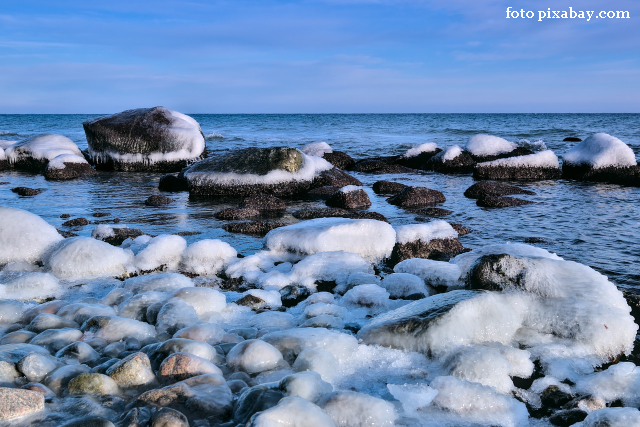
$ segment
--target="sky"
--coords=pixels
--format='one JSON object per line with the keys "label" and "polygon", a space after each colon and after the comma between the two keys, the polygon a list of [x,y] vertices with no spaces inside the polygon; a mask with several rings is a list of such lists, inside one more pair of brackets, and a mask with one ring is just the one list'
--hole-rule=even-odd
{"label": "sky", "polygon": [[[111,1],[0,0],[0,114],[27,113],[113,113],[127,109],[161,105],[186,113],[362,113],[549,112],[640,112],[640,3],[636,0],[537,0],[533,1],[473,0],[329,0],[287,1],[267,0],[193,1],[145,0]],[[575,11],[629,11],[630,19],[538,19],[538,10],[569,11],[569,6]],[[507,18],[507,8],[534,12],[534,19]]]}

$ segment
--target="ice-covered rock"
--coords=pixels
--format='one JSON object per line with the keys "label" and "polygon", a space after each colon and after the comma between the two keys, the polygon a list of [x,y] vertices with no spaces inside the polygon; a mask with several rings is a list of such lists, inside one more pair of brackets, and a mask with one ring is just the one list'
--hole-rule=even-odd
{"label": "ice-covered rock", "polygon": [[0,284],[0,298],[24,300],[36,300],[59,297],[63,291],[56,277],[47,273],[34,272],[32,273],[22,274],[12,279]]}
{"label": "ice-covered rock", "polygon": [[124,288],[130,290],[135,294],[153,291],[154,292],[175,292],[187,287],[191,287],[194,286],[193,281],[184,275],[177,273],[161,273],[136,277],[125,280],[124,284]]}
{"label": "ice-covered rock", "polygon": [[30,382],[40,382],[50,373],[62,365],[62,363],[55,358],[51,356],[35,352],[31,352],[17,362],[16,367],[26,378]]}
{"label": "ice-covered rock", "polygon": [[347,304],[361,307],[374,308],[378,308],[385,307],[389,299],[389,292],[376,284],[364,284],[353,287],[344,294],[343,301]]}
{"label": "ice-covered rock", "polygon": [[193,118],[164,107],[155,107],[130,110],[108,116],[87,120],[83,124],[89,148],[89,153],[98,168],[126,171],[178,171],[185,167],[189,161],[198,160],[205,148],[205,140],[199,125]]}
{"label": "ice-covered rock", "polygon": [[295,396],[291,396],[281,399],[276,406],[261,412],[252,417],[247,426],[252,427],[282,427],[286,426],[297,427],[332,427],[337,425],[328,414],[317,406],[305,399]]}
{"label": "ice-covered rock", "polygon": [[198,195],[221,196],[248,196],[262,193],[280,196],[289,196],[301,194],[309,189],[313,180],[320,172],[331,169],[332,165],[319,157],[306,155],[294,148],[280,147],[269,148],[251,148],[236,150],[222,156],[208,158],[191,166],[182,173],[187,180],[190,193]]}
{"label": "ice-covered rock", "polygon": [[70,381],[67,388],[70,395],[83,395],[87,394],[92,395],[117,395],[120,391],[116,382],[106,375],[97,373],[82,373]]}
{"label": "ice-covered rock", "polygon": [[361,187],[350,185],[341,188],[329,197],[326,201],[327,206],[346,209],[367,209],[372,205],[368,195]]}
{"label": "ice-covered rock", "polygon": [[379,398],[365,394],[351,391],[336,391],[322,398],[318,404],[331,418],[338,426],[364,426],[368,425],[383,426],[394,426],[398,415],[393,404],[389,402]]}
{"label": "ice-covered rock", "polygon": [[459,145],[455,145],[446,148],[441,152],[429,159],[425,166],[425,170],[431,170],[442,173],[464,173],[471,172],[476,162],[467,151],[464,151]]}
{"label": "ice-covered rock", "polygon": [[175,292],[174,297],[182,299],[188,304],[192,306],[201,320],[206,320],[214,314],[222,311],[226,306],[226,298],[224,294],[217,290],[209,288],[195,287],[188,287]]}
{"label": "ice-covered rock", "polygon": [[308,255],[328,251],[343,251],[355,253],[370,261],[378,261],[390,255],[396,240],[395,232],[391,226],[384,222],[373,220],[359,220],[343,218],[321,218],[302,222],[288,226],[279,228],[268,233],[264,241],[268,249],[278,252],[290,252]]}
{"label": "ice-covered rock", "polygon": [[89,333],[93,336],[104,340],[109,343],[120,341],[130,338],[134,338],[141,341],[151,337],[155,337],[156,331],[154,327],[146,323],[132,319],[116,316],[93,316],[86,321],[82,326],[82,330],[87,334]]}
{"label": "ice-covered rock", "polygon": [[40,172],[51,161],[55,158],[62,155],[71,155],[83,158],[82,153],[74,142],[65,136],[52,134],[41,134],[16,143],[5,149],[5,154],[8,160],[14,167],[28,170],[36,172]]}
{"label": "ice-covered rock", "polygon": [[602,426],[621,427],[640,425],[640,410],[633,408],[614,407],[597,410],[591,413],[585,418],[583,422],[575,425],[577,427],[598,427]]}
{"label": "ice-covered rock", "polygon": [[332,385],[322,380],[321,376],[317,372],[311,371],[301,371],[287,376],[280,380],[279,385],[280,389],[284,391],[287,396],[298,396],[311,402],[316,402],[324,395],[333,391]]}
{"label": "ice-covered rock", "polygon": [[159,269],[164,269],[173,270],[177,269],[182,257],[183,253],[187,247],[186,241],[183,237],[174,235],[159,235],[150,240],[144,249],[137,253],[134,261],[137,268],[144,271],[151,271]]}
{"label": "ice-covered rock", "polygon": [[[209,323],[198,323],[198,324],[181,329],[174,334],[173,338],[183,338],[191,340],[202,341],[212,345],[216,345],[223,341],[225,334],[224,329],[217,325]],[[264,314],[271,313],[269,312],[265,312]]]}
{"label": "ice-covered rock", "polygon": [[0,265],[6,264],[10,262],[19,262],[24,261],[32,263],[41,260],[47,249],[52,245],[64,239],[55,228],[36,215],[24,210],[10,207],[0,207]]}
{"label": "ice-covered rock", "polygon": [[537,153],[500,159],[476,164],[473,175],[475,179],[486,180],[511,180],[534,181],[560,178],[562,174],[557,156],[550,150],[546,150]]}
{"label": "ice-covered rock", "polygon": [[119,387],[126,389],[135,387],[144,386],[154,383],[156,378],[150,364],[149,357],[144,353],[138,352],[129,355],[123,359],[119,360],[108,368],[105,373],[117,383]]}
{"label": "ice-covered rock", "polygon": [[253,374],[274,369],[282,365],[283,357],[280,351],[272,345],[264,341],[257,339],[250,339],[242,342],[233,347],[227,356],[227,365],[233,369]]}
{"label": "ice-covered rock", "polygon": [[121,302],[117,309],[119,316],[126,317],[141,321],[147,321],[146,315],[148,307],[156,303],[163,303],[170,298],[170,294],[165,292],[158,292],[150,291],[137,294]]}
{"label": "ice-covered rock", "polygon": [[227,243],[216,239],[205,239],[193,243],[187,247],[182,256],[181,267],[184,271],[194,274],[203,275],[214,275],[218,273],[237,257],[237,251]]}
{"label": "ice-covered rock", "polygon": [[394,273],[386,276],[382,281],[381,286],[386,289],[391,297],[396,298],[401,298],[417,294],[422,294],[425,296],[435,293],[432,287],[427,288],[423,279],[415,274],[405,273]]}
{"label": "ice-covered rock", "polygon": [[[168,334],[172,335],[180,329],[194,325],[198,322],[198,314],[194,308],[183,300],[178,298],[172,298],[163,304],[156,316],[155,322],[158,334],[168,333]],[[146,320],[149,320],[148,315]]]}
{"label": "ice-covered rock", "polygon": [[493,160],[501,156],[505,156],[519,155],[513,152],[519,148],[517,144],[502,138],[496,136],[484,134],[478,134],[471,137],[464,148],[476,161],[481,162]]}
{"label": "ice-covered rock", "polygon": [[355,253],[340,251],[331,251],[329,252],[319,252],[306,258],[294,265],[288,277],[289,281],[312,290],[325,290],[326,287],[344,289],[343,293],[349,283],[349,278],[354,275],[360,273],[365,273],[372,274],[374,270],[370,262]]}
{"label": "ice-covered rock", "polygon": [[320,328],[297,328],[294,329],[272,332],[263,336],[262,339],[275,347],[279,350],[287,361],[293,361],[303,351],[307,349],[320,349],[325,350],[332,354],[337,360],[344,360],[357,349],[357,341],[355,337],[347,334]]}
{"label": "ice-covered rock", "polygon": [[50,160],[45,168],[44,175],[47,180],[57,180],[57,181],[73,179],[80,177],[94,175],[97,173],[86,160],[83,156],[75,154],[61,154]]}
{"label": "ice-covered rock", "polygon": [[397,243],[394,248],[390,261],[393,264],[412,258],[434,259],[445,260],[467,251],[457,239],[458,233],[450,224],[442,220],[436,220],[425,224],[416,224],[401,226],[396,228],[397,238]]}
{"label": "ice-covered rock", "polygon": [[174,353],[164,359],[158,370],[158,379],[164,383],[172,383],[196,376],[208,374],[215,374],[222,375],[222,370],[209,361],[194,355],[186,353]]}
{"label": "ice-covered rock", "polygon": [[55,313],[59,316],[72,321],[80,325],[90,318],[98,315],[109,316],[116,315],[115,311],[112,307],[102,304],[76,303],[72,303],[63,306]]}

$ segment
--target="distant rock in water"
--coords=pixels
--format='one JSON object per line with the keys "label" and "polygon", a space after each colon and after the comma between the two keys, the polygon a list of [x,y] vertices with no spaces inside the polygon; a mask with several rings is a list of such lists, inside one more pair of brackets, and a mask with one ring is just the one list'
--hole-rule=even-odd
{"label": "distant rock in water", "polygon": [[327,199],[326,204],[331,207],[347,209],[367,209],[371,206],[371,202],[368,196],[362,187],[354,186],[346,186],[337,191]]}
{"label": "distant rock in water", "polygon": [[21,196],[34,196],[40,194],[44,190],[40,189],[37,189],[25,187],[16,187],[11,189],[11,191]]}
{"label": "distant rock in water", "polygon": [[320,172],[318,176],[314,178],[311,186],[313,189],[327,186],[331,186],[340,188],[349,185],[362,186],[362,182],[340,169],[334,167],[334,168]]}
{"label": "distant rock in water", "polygon": [[499,182],[485,181],[481,181],[474,184],[467,189],[464,194],[466,198],[477,199],[486,196],[495,196],[497,197],[516,194],[536,195],[533,191],[523,189],[519,187]]}
{"label": "distant rock in water", "polygon": [[427,162],[435,155],[443,150],[437,147],[436,144],[431,142],[432,143],[425,143],[410,149],[404,154],[398,157],[395,161],[396,164],[414,169],[424,170],[428,170]]}
{"label": "distant rock in water", "polygon": [[582,139],[577,137],[565,137],[563,140],[563,142],[582,142]]}
{"label": "distant rock in water", "polygon": [[445,150],[432,157],[425,165],[425,169],[447,174],[468,173],[472,171],[475,164],[476,163],[469,153],[463,150],[457,145],[446,148]]}
{"label": "distant rock in water", "polygon": [[211,196],[254,196],[262,193],[286,197],[300,196],[311,188],[312,182],[322,172],[333,168],[331,164],[319,157],[306,155],[294,148],[279,147],[269,148],[249,148],[232,151],[224,155],[208,158],[196,163],[183,171],[182,175],[186,178],[190,193],[194,195]]}
{"label": "distant rock in water", "polygon": [[247,221],[245,222],[235,222],[227,224],[223,227],[225,231],[232,233],[236,233],[253,235],[264,236],[270,231],[287,225],[288,224],[280,221]]}
{"label": "distant rock in water", "polygon": [[446,200],[445,196],[439,191],[423,187],[407,187],[397,194],[386,200],[391,204],[404,208],[416,208],[430,206],[439,203],[444,203]]}
{"label": "distant rock in water", "polygon": [[401,183],[389,181],[382,180],[374,183],[372,187],[374,192],[377,194],[396,194],[402,191],[403,189],[409,187],[406,185]]}
{"label": "distant rock in water", "polygon": [[398,156],[392,156],[390,157],[383,157],[363,159],[356,162],[353,168],[354,171],[359,172],[377,174],[402,173],[416,173],[416,170],[395,163]]}
{"label": "distant rock in water", "polygon": [[557,156],[550,150],[546,150],[538,153],[512,157],[495,160],[476,164],[473,175],[475,179],[506,180],[536,181],[541,180],[558,179],[562,176]]}
{"label": "distant rock in water", "polygon": [[154,207],[166,205],[173,203],[175,200],[163,195],[152,195],[145,200],[145,205],[150,206],[156,206]]}
{"label": "distant rock in water", "polygon": [[76,218],[66,221],[61,225],[71,227],[78,226],[84,226],[90,224],[90,220],[89,222],[86,218],[79,217],[81,218]]}
{"label": "distant rock in water", "polygon": [[481,207],[501,208],[506,207],[520,206],[534,203],[534,202],[517,198],[507,197],[499,197],[488,195],[481,197],[477,200],[476,204]]}
{"label": "distant rock in water", "polygon": [[483,134],[478,134],[471,137],[464,148],[471,156],[478,163],[491,161],[504,158],[533,154],[533,151],[519,146],[515,143],[496,136]]}
{"label": "distant rock in water", "polygon": [[88,120],[83,123],[89,148],[89,153],[97,168],[101,169],[123,171],[162,171],[167,172],[178,171],[185,167],[188,162],[196,160],[201,156],[205,148],[205,140],[199,125],[193,118],[164,107],[155,107],[130,110],[112,115]]}

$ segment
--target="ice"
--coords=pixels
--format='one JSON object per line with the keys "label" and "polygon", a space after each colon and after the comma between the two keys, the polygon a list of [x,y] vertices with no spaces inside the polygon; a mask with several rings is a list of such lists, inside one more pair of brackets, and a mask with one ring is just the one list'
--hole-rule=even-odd
{"label": "ice", "polygon": [[344,322],[341,318],[328,314],[322,314],[317,316],[310,318],[300,325],[302,327],[314,327],[330,329],[344,329]]}
{"label": "ice", "polygon": [[393,426],[398,417],[394,405],[388,401],[365,394],[349,391],[337,391],[326,396],[318,403],[329,415],[337,425],[344,426]]}
{"label": "ice", "polygon": [[45,222],[42,218],[25,210],[8,207],[0,207],[0,265],[15,262],[25,261],[31,263],[41,260],[46,250],[52,245],[64,239],[54,227]]}
{"label": "ice", "polygon": [[401,385],[397,384],[388,384],[387,386],[393,397],[400,401],[404,410],[406,415],[415,417],[419,416],[423,408],[430,404],[438,393],[438,391],[425,384],[405,384]]}
{"label": "ice", "polygon": [[479,163],[477,167],[501,167],[540,168],[552,168],[559,169],[559,162],[557,157],[553,151],[549,150],[538,152],[538,153],[495,160],[487,162]]}
{"label": "ice", "polygon": [[299,150],[308,155],[313,156],[322,157],[324,154],[333,152],[333,149],[325,142],[315,142],[306,145]]}
{"label": "ice", "polygon": [[211,345],[216,345],[223,341],[225,334],[225,330],[216,325],[208,323],[201,323],[178,330],[174,335],[173,338],[182,338],[205,342]]}
{"label": "ice", "polygon": [[338,374],[338,368],[339,362],[335,356],[329,351],[323,349],[310,347],[302,351],[296,358],[292,366],[293,369],[298,372],[305,372],[307,371],[314,372],[320,375],[323,380],[330,383],[334,381]]}
{"label": "ice", "polygon": [[[504,394],[510,393],[513,388],[513,383],[510,377],[512,371],[510,362],[506,357],[502,355],[498,349],[490,347],[478,346],[468,346],[461,349],[451,356],[447,364],[451,375],[461,379],[493,387],[500,392]],[[527,378],[533,373],[533,363],[529,361],[531,370],[522,377]]]}
{"label": "ice", "polygon": [[436,143],[432,142],[428,142],[419,145],[410,149],[406,151],[403,157],[408,158],[414,157],[424,152],[435,152],[437,148]]}
{"label": "ice", "polygon": [[197,323],[199,319],[196,311],[191,305],[186,303],[184,300],[177,298],[173,298],[164,303],[157,315],[156,320],[156,329],[158,334],[167,333],[172,335],[182,328],[191,326]]}
{"label": "ice", "polygon": [[180,290],[175,293],[174,296],[183,300],[194,308],[198,316],[202,320],[206,320],[212,315],[223,310],[226,306],[226,296],[216,289],[197,287],[189,287]]}
{"label": "ice", "polygon": [[0,284],[0,298],[24,300],[43,299],[59,297],[63,291],[56,277],[47,273],[34,272],[22,275],[18,277]]}
{"label": "ice", "polygon": [[18,322],[21,318],[26,306],[21,302],[12,300],[0,299],[0,324],[9,324]]}
{"label": "ice", "polygon": [[158,292],[151,291],[140,293],[131,297],[121,303],[118,308],[118,315],[121,316],[143,321],[146,321],[146,312],[148,307],[153,304],[163,302],[169,299],[170,295],[164,292]]}
{"label": "ice", "polygon": [[610,167],[625,167],[636,166],[636,160],[635,155],[632,149],[619,139],[608,134],[604,133],[597,133],[590,136],[568,151],[564,156],[564,163],[575,165],[587,165],[595,169]]}
{"label": "ice", "polygon": [[427,243],[435,239],[441,239],[458,238],[458,233],[448,222],[441,220],[436,220],[425,224],[415,224],[400,226],[396,228],[396,239],[397,243],[404,244],[417,241],[421,241]]}
{"label": "ice", "polygon": [[620,399],[625,406],[640,407],[640,369],[632,363],[628,362],[621,362],[608,368],[607,370],[582,377],[576,385],[576,389],[581,393],[593,395],[602,398],[605,402],[610,403]]}
{"label": "ice", "polygon": [[413,294],[422,293],[427,296],[435,292],[433,290],[426,287],[424,279],[416,275],[407,273],[394,273],[386,276],[382,281],[381,286],[386,289],[391,297],[400,298]]}
{"label": "ice", "polygon": [[62,154],[57,156],[50,160],[47,166],[47,169],[62,169],[66,168],[65,163],[81,163],[88,164],[88,163],[83,156],[75,154]]}
{"label": "ice", "polygon": [[157,336],[155,328],[147,323],[128,318],[116,316],[94,316],[85,322],[82,326],[82,330],[85,331],[85,335],[89,335],[94,337],[103,339],[109,343],[120,341],[130,338],[134,338],[140,341],[143,341],[148,338]]}
{"label": "ice", "polygon": [[280,382],[280,389],[284,391],[287,396],[298,396],[311,402],[316,402],[324,395],[333,391],[333,387],[328,383],[322,380],[321,376],[317,373],[313,371],[303,371],[284,377]]}
{"label": "ice", "polygon": [[442,159],[445,161],[449,161],[453,160],[457,157],[462,154],[463,151],[461,147],[457,145],[452,146],[448,147],[442,152]]}
{"label": "ice", "polygon": [[16,365],[18,369],[26,378],[30,382],[40,382],[50,373],[62,365],[57,359],[51,356],[37,353],[29,353],[19,361]]}
{"label": "ice", "polygon": [[237,259],[237,251],[227,243],[220,240],[209,239],[205,239],[189,245],[182,255],[181,268],[187,272],[200,275],[214,275],[218,273],[232,261]]}
{"label": "ice", "polygon": [[367,219],[360,220],[344,218],[318,218],[271,230],[265,237],[265,244],[268,249],[278,252],[291,252],[310,255],[320,252],[333,251],[343,251],[355,253],[372,262],[378,261],[389,256],[393,249],[397,237],[392,226],[385,222]]}
{"label": "ice", "polygon": [[633,408],[613,407],[611,408],[604,408],[593,412],[586,417],[582,423],[575,424],[574,427],[627,427],[640,425],[640,410]]}
{"label": "ice", "polygon": [[344,319],[348,315],[348,310],[344,307],[331,303],[326,303],[318,302],[320,303],[311,304],[305,308],[303,314],[305,318],[311,318],[323,315],[330,315]]}
{"label": "ice", "polygon": [[328,350],[334,357],[340,361],[345,360],[357,349],[357,339],[350,335],[343,333],[317,328],[299,328],[288,330],[273,332],[262,337],[263,340],[271,344],[280,350],[286,360],[294,360],[303,350],[313,348]]}
{"label": "ice", "polygon": [[434,287],[443,286],[448,288],[452,288],[460,286],[459,280],[461,275],[461,268],[456,264],[439,261],[417,258],[413,258],[398,263],[394,268],[394,272],[399,273],[411,274],[421,278],[427,284]]}
{"label": "ice", "polygon": [[162,273],[158,274],[155,274],[131,278],[124,281],[123,288],[130,290],[135,294],[152,291],[157,292],[175,292],[187,287],[193,287],[194,285],[191,279],[179,273]]}
{"label": "ice", "polygon": [[291,396],[280,400],[276,406],[256,414],[247,425],[249,427],[282,427],[286,426],[291,427],[333,427],[336,425],[328,415],[317,406],[301,397]]}
{"label": "ice", "polygon": [[343,193],[347,193],[363,190],[363,188],[362,186],[352,185],[346,185],[348,186],[341,187],[339,191]]}
{"label": "ice", "polygon": [[69,280],[80,280],[108,276],[122,276],[134,270],[133,265],[133,254],[129,251],[116,247],[104,242],[88,237],[73,237],[65,240],[56,245],[52,252],[47,254],[44,260],[46,268],[59,278]]}
{"label": "ice", "polygon": [[282,306],[281,297],[279,292],[274,290],[251,289],[251,290],[245,292],[243,295],[251,295],[261,299],[265,301],[266,305],[272,309],[276,309]]}
{"label": "ice", "polygon": [[293,266],[289,276],[290,282],[315,290],[317,282],[322,281],[335,281],[338,287],[345,287],[349,282],[349,277],[357,273],[363,273],[372,274],[374,270],[370,262],[358,255],[353,253],[341,251],[333,251],[329,252],[320,252],[307,257]]}
{"label": "ice", "polygon": [[231,349],[227,355],[227,365],[231,368],[235,370],[253,374],[275,369],[283,365],[283,357],[280,351],[272,345],[264,341],[257,339],[250,339],[237,344]]}
{"label": "ice", "polygon": [[58,310],[57,315],[66,319],[71,320],[79,324],[83,323],[90,318],[97,315],[104,316],[110,316],[116,314],[113,308],[109,306],[101,304],[73,303],[64,306]]}
{"label": "ice", "polygon": [[65,136],[52,134],[41,134],[19,142],[5,149],[5,154],[10,162],[15,162],[22,159],[31,158],[49,161],[58,156],[68,154],[83,157],[82,153],[74,142]]}
{"label": "ice", "polygon": [[135,264],[140,270],[147,271],[152,271],[161,268],[165,268],[169,270],[173,270],[177,269],[187,245],[186,241],[183,237],[174,235],[160,235],[151,239],[145,248],[136,254],[135,259]]}
{"label": "ice", "polygon": [[275,263],[286,261],[292,258],[290,254],[280,254],[269,251],[261,251],[237,260],[229,264],[225,271],[226,275],[231,278],[235,278],[244,277],[245,280],[250,283],[257,283],[258,281],[265,271],[273,269],[275,267]]}
{"label": "ice", "polygon": [[345,303],[357,306],[381,308],[386,306],[389,300],[389,293],[383,288],[374,284],[365,284],[356,286],[345,293],[343,300]]}
{"label": "ice", "polygon": [[466,150],[475,156],[491,156],[511,152],[517,148],[517,144],[496,136],[484,134],[477,134],[470,138],[465,147]]}
{"label": "ice", "polygon": [[297,322],[294,316],[288,313],[273,311],[269,311],[260,313],[251,319],[250,325],[259,329],[262,330],[274,328],[281,329],[289,329],[295,327]]}

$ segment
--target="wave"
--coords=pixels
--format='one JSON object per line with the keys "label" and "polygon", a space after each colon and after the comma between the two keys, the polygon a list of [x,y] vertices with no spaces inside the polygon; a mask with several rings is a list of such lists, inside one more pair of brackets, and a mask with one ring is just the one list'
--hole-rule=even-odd
{"label": "wave", "polygon": [[205,139],[208,140],[222,139],[226,138],[221,134],[216,132],[211,132],[205,136]]}

